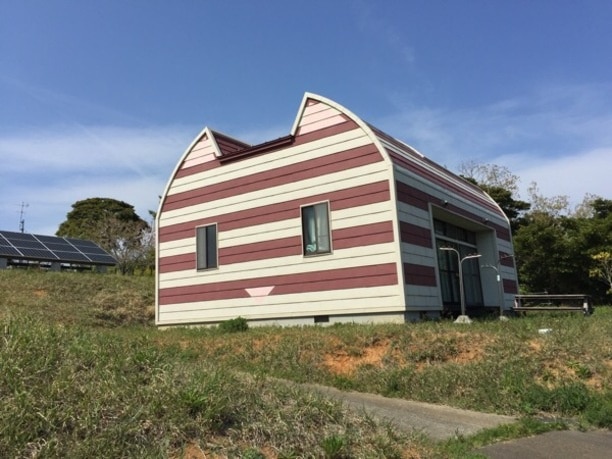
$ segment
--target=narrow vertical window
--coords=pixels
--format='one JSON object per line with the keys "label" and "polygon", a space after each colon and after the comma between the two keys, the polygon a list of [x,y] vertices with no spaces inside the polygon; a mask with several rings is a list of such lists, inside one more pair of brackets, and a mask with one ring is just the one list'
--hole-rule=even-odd
{"label": "narrow vertical window", "polygon": [[197,227],[196,232],[197,269],[200,270],[215,268],[218,266],[217,255],[217,224],[207,225],[209,226]]}
{"label": "narrow vertical window", "polygon": [[302,229],[303,251],[304,255],[311,255],[329,253],[331,252],[331,243],[329,221],[328,203],[321,203],[302,207]]}

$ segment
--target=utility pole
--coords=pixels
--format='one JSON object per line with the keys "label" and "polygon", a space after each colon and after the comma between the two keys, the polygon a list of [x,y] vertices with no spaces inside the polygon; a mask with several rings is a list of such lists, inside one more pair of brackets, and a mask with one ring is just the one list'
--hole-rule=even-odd
{"label": "utility pole", "polygon": [[24,217],[25,213],[25,207],[26,209],[29,205],[29,204],[22,201],[21,206],[20,214],[19,229],[21,233],[24,233],[25,229],[25,221]]}

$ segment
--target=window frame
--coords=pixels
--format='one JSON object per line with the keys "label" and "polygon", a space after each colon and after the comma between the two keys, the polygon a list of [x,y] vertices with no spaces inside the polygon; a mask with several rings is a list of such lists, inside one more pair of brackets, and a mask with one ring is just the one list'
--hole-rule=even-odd
{"label": "window frame", "polygon": [[[218,226],[217,222],[204,225],[198,226],[195,228],[196,246],[196,269],[198,272],[203,271],[207,271],[219,268]],[[211,256],[210,245],[210,232],[214,227],[214,260]],[[204,241],[200,242],[202,237],[204,237]],[[203,249],[204,253],[200,253]]]}
{"label": "window frame", "polygon": [[[328,255],[333,253],[331,218],[331,210],[330,201],[327,200],[303,205],[300,206],[301,241],[302,243],[302,255],[305,257]],[[308,251],[307,248],[309,244],[308,243],[306,235],[307,224],[305,220],[305,209],[312,208],[314,212],[314,223],[316,226],[316,220],[317,216],[316,211],[316,207],[325,206],[325,221],[326,225],[328,246],[324,249],[320,249],[319,237],[321,236],[319,228],[315,228],[316,238],[317,249],[314,251]]]}

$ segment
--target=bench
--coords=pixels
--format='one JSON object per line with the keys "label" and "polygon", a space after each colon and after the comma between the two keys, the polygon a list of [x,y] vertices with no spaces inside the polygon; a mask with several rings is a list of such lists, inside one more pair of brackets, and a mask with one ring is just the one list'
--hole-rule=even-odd
{"label": "bench", "polygon": [[579,311],[584,313],[584,315],[590,315],[593,311],[590,295],[578,294],[523,294],[515,296],[513,311],[517,312],[538,311]]}

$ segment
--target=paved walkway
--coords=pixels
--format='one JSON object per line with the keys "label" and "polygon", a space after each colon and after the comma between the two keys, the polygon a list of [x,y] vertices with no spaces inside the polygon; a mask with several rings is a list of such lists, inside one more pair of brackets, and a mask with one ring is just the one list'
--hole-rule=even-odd
{"label": "paved walkway", "polygon": [[362,409],[374,416],[391,421],[400,428],[411,431],[419,431],[436,440],[444,440],[459,435],[471,435],[481,430],[515,422],[516,418],[508,416],[484,413],[425,403],[385,397],[378,395],[355,392],[346,392],[330,387],[309,384],[301,386],[317,391],[344,402],[347,406],[357,409]]}
{"label": "paved walkway", "polygon": [[545,433],[538,436],[509,441],[487,446],[476,451],[491,459],[513,459],[518,458],[541,459],[573,459],[577,458],[600,459],[607,459],[612,457],[612,431],[599,430],[586,432],[572,431],[557,431]]}
{"label": "paved walkway", "polygon": [[[388,398],[377,395],[354,392],[346,392],[330,387],[308,384],[302,384],[307,389],[314,390],[341,401],[347,406],[359,410],[363,410],[376,417],[390,421],[401,429],[409,431],[419,431],[436,440],[444,440],[459,435],[472,435],[481,430],[515,422],[515,417],[484,413],[419,402]],[[491,445],[478,449],[477,452],[491,459],[513,459],[518,458],[541,459],[573,459],[577,458],[604,459],[612,458],[612,431],[608,430],[586,432],[570,431],[560,431],[550,432],[533,437],[529,437]]]}

